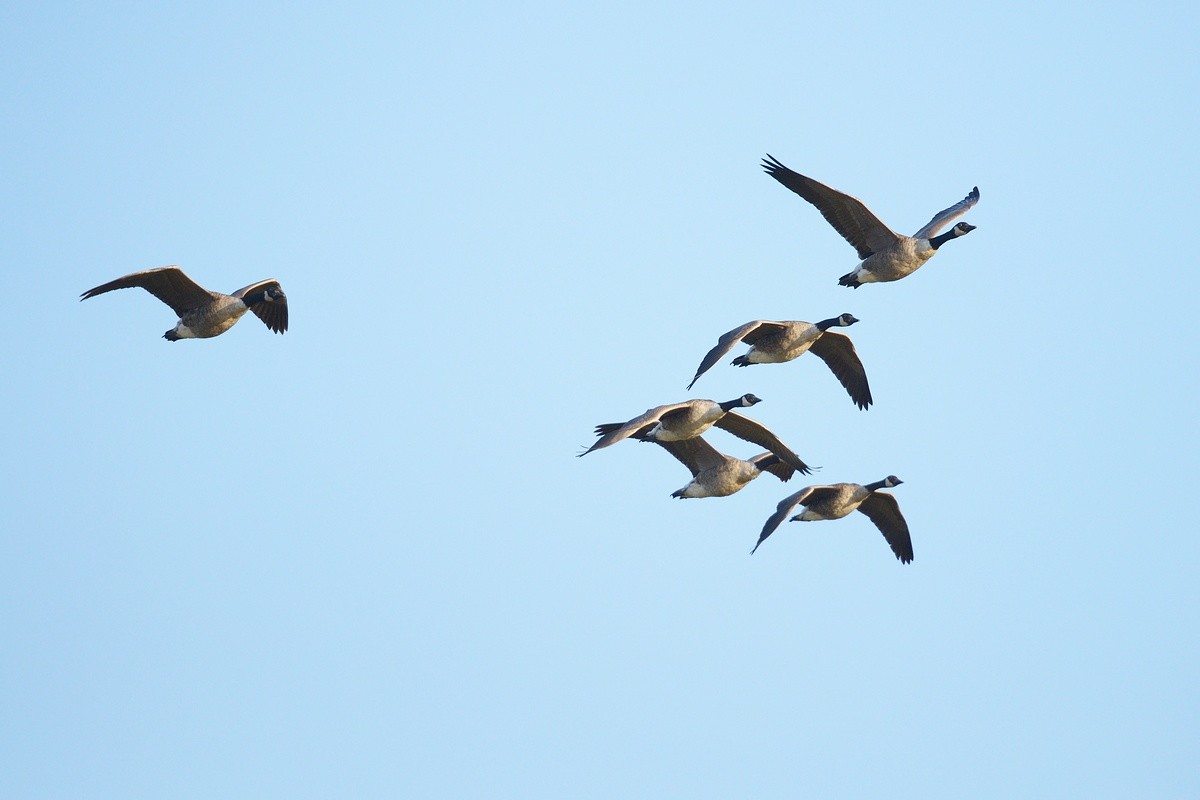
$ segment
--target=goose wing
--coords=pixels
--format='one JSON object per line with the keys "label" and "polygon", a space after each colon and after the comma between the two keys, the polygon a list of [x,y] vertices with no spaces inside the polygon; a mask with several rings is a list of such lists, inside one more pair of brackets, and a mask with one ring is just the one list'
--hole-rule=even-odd
{"label": "goose wing", "polygon": [[747,323],[724,334],[719,338],[718,342],[703,358],[691,382],[686,388],[691,388],[701,375],[713,366],[737,344],[743,342],[752,343],[763,336],[781,332],[787,329],[783,323],[763,320],[756,320]]}
{"label": "goose wing", "polygon": [[751,552],[752,555],[763,542],[773,533],[796,506],[806,501],[818,487],[810,486],[786,497],[778,503],[776,510],[766,521],[761,531],[757,542]]}
{"label": "goose wing", "polygon": [[169,306],[180,317],[189,311],[200,307],[212,301],[216,295],[200,286],[187,276],[178,266],[167,266],[129,274],[88,290],[81,295],[81,301],[117,289],[141,287]]}
{"label": "goose wing", "polygon": [[939,212],[923,227],[914,234],[913,238],[922,239],[927,239],[935,235],[951,222],[964,214],[978,202],[980,196],[978,187],[974,187],[970,193],[961,201]]}
{"label": "goose wing", "polygon": [[272,331],[276,333],[284,333],[288,327],[288,309],[286,297],[277,279],[266,279],[244,287],[235,292],[231,295],[240,299],[268,288],[276,290],[281,299],[270,301],[262,301],[250,306],[250,310]]}
{"label": "goose wing", "polygon": [[768,452],[747,459],[761,471],[768,472],[783,482],[789,481],[795,473],[796,469],[784,461],[776,454]]}
{"label": "goose wing", "polygon": [[793,171],[768,154],[762,163],[765,171],[782,184],[815,206],[826,220],[855,248],[861,260],[896,243],[901,238],[874,215],[860,200]]}
{"label": "goose wing", "polygon": [[845,335],[826,330],[810,347],[810,352],[823,360],[840,382],[858,407],[865,410],[873,401],[864,368],[849,337]]}
{"label": "goose wing", "polygon": [[713,424],[740,438],[765,448],[794,470],[807,474],[812,470],[770,430],[757,421],[741,415],[733,411],[729,411]]}
{"label": "goose wing", "polygon": [[659,441],[655,442],[686,466],[694,477],[703,471],[721,464],[726,458],[701,437],[697,436],[690,439],[675,441]]}
{"label": "goose wing", "polygon": [[642,414],[624,423],[607,423],[596,426],[595,433],[600,437],[590,448],[578,455],[582,456],[595,450],[609,446],[632,436],[639,438],[659,422],[663,415],[686,406],[686,402],[660,406],[649,409]]}
{"label": "goose wing", "polygon": [[898,503],[893,494],[875,491],[858,506],[858,510],[867,515],[881,532],[896,556],[903,563],[910,563],[913,559],[913,549],[907,524],[899,509]]}

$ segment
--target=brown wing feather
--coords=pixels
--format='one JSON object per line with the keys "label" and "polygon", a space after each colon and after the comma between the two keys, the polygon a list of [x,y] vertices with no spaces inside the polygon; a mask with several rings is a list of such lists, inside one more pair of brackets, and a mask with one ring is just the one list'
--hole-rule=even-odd
{"label": "brown wing feather", "polygon": [[704,470],[720,464],[725,458],[701,437],[697,436],[689,439],[676,441],[659,441],[655,442],[686,466],[694,477]]}
{"label": "brown wing feather", "polygon": [[200,286],[191,279],[177,266],[168,266],[129,274],[89,290],[81,295],[81,301],[113,290],[139,287],[144,289],[169,306],[181,318],[185,313],[200,307],[212,301],[216,295]]}
{"label": "brown wing feather", "polygon": [[768,154],[762,163],[765,171],[782,184],[815,206],[826,220],[857,250],[859,258],[863,259],[899,241],[900,237],[874,215],[860,200],[793,171]]}
{"label": "brown wing feather", "polygon": [[770,430],[755,420],[743,416],[733,411],[729,411],[713,424],[740,438],[754,443],[767,449],[791,468],[807,475],[812,470]]}
{"label": "brown wing feather", "polygon": [[913,548],[907,523],[901,513],[894,495],[876,491],[858,506],[858,510],[867,515],[881,532],[896,556],[903,563],[910,563],[913,559]]}
{"label": "brown wing feather", "polygon": [[864,410],[871,405],[873,401],[864,368],[849,337],[835,332],[826,331],[810,346],[810,351],[825,362],[859,408]]}

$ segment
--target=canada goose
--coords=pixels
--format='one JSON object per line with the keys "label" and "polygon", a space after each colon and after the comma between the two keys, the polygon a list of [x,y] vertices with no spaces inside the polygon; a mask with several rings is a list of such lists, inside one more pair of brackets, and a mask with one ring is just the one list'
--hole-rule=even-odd
{"label": "canada goose", "polygon": [[780,480],[786,482],[791,478],[795,470],[773,453],[764,453],[747,460],[740,459],[720,453],[699,435],[688,439],[671,441],[654,440],[687,467],[694,479],[670,496],[682,499],[693,498],[727,496],[738,491],[764,471],[768,471]]}
{"label": "canada goose", "polygon": [[801,321],[783,321],[753,320],[720,336],[718,343],[706,354],[687,388],[691,388],[699,377],[741,341],[752,345],[747,353],[734,359],[731,363],[743,367],[753,364],[788,362],[809,351],[823,360],[845,388],[856,405],[864,410],[873,402],[863,366],[849,337],[830,331],[831,327],[847,327],[860,321],[846,312],[838,317],[824,320],[814,324]]}
{"label": "canada goose", "polygon": [[769,155],[762,162],[766,172],[816,207],[824,217],[857,251],[861,262],[855,270],[841,277],[838,284],[856,288],[864,283],[896,281],[914,272],[933,256],[943,243],[971,232],[975,227],[964,222],[956,225],[949,231],[940,235],[934,235],[953,220],[963,215],[978,202],[980,196],[977,186],[961,201],[938,213],[911,237],[896,234],[882,222],[859,200],[791,170]]}
{"label": "canada goose", "polygon": [[594,431],[600,438],[579,457],[630,437],[656,442],[679,441],[699,436],[714,425],[727,431],[740,438],[765,448],[794,469],[806,475],[811,469],[771,431],[756,421],[736,413],[731,409],[752,406],[762,401],[753,394],[746,394],[738,398],[720,403],[704,399],[696,399],[655,407],[624,423],[610,423],[598,425]]}
{"label": "canada goose", "polygon": [[752,554],[797,505],[804,505],[806,510],[790,519],[796,521],[832,520],[846,516],[856,509],[868,516],[884,536],[897,558],[904,564],[913,561],[913,550],[908,527],[894,496],[877,490],[901,485],[902,481],[893,474],[884,479],[865,485],[846,483],[807,487],[785,498],[779,503],[775,512],[764,525]]}
{"label": "canada goose", "polygon": [[178,266],[167,266],[129,274],[89,290],[81,295],[81,301],[116,289],[142,287],[169,306],[179,317],[178,324],[162,336],[168,340],[215,337],[232,327],[247,310],[253,311],[274,333],[284,333],[288,326],[287,299],[277,280],[269,279],[257,282],[228,295],[204,289],[187,276]]}

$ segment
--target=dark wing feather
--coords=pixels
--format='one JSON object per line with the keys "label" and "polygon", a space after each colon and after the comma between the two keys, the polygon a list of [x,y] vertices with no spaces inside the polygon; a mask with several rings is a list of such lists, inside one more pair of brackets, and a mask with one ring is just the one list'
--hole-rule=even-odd
{"label": "dark wing feather", "polygon": [[806,499],[816,487],[807,487],[785,498],[779,502],[775,511],[764,524],[757,542],[751,552],[752,555],[758,548],[778,527],[795,507]]}
{"label": "dark wing feather", "polygon": [[770,473],[782,482],[787,482],[792,478],[796,470],[773,453],[762,453],[748,460],[761,471]]}
{"label": "dark wing feather", "polygon": [[646,432],[659,422],[663,414],[679,408],[686,403],[677,403],[651,408],[640,415],[624,423],[613,423],[597,425],[595,432],[600,438],[580,456],[584,455],[598,449],[609,446],[629,437],[637,437]]}
{"label": "dark wing feather", "polygon": [[913,238],[929,238],[935,235],[950,222],[964,214],[977,203],[980,197],[978,187],[974,187],[972,191],[961,201],[935,214],[931,221],[915,233]]}
{"label": "dark wing feather", "polygon": [[235,292],[231,295],[240,299],[268,288],[274,289],[278,295],[278,299],[270,301],[261,301],[250,306],[250,310],[272,331],[276,333],[284,333],[288,328],[288,308],[286,296],[277,279],[266,279],[244,287]]}
{"label": "dark wing feather", "polygon": [[168,266],[129,274],[89,290],[81,295],[81,300],[119,289],[141,287],[169,306],[180,318],[187,312],[201,307],[214,300],[216,295],[200,286],[191,279],[177,266]]}
{"label": "dark wing feather", "polygon": [[859,200],[791,170],[768,154],[762,163],[765,171],[782,184],[815,206],[823,216],[856,250],[861,260],[896,243],[901,238],[881,221]]}
{"label": "dark wing feather", "polygon": [[724,334],[720,337],[717,344],[705,355],[692,380],[686,388],[691,388],[701,375],[713,366],[737,344],[743,341],[752,343],[762,336],[773,333],[777,333],[787,328],[780,323],[762,320],[756,320],[747,323]]}
{"label": "dark wing feather", "polygon": [[894,495],[876,491],[858,506],[858,510],[867,515],[881,532],[896,556],[903,563],[910,563],[913,559],[913,548],[907,523],[901,513]]}
{"label": "dark wing feather", "polygon": [[704,440],[700,435],[689,439],[677,441],[659,441],[655,442],[686,466],[694,477],[702,471],[718,465],[726,458]]}
{"label": "dark wing feather", "polygon": [[752,442],[767,449],[787,465],[803,474],[807,474],[812,470],[770,430],[755,420],[743,416],[733,411],[729,411],[721,418],[715,422],[715,426],[723,429],[744,440]]}
{"label": "dark wing feather", "polygon": [[865,410],[873,401],[864,368],[849,337],[842,334],[826,331],[810,346],[810,351],[825,362],[859,408]]}

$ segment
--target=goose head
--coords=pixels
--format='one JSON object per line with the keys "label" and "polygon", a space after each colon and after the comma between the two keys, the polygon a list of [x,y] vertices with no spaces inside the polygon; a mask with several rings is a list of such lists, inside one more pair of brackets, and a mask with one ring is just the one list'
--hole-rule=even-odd
{"label": "goose head", "polygon": [[843,313],[837,317],[824,320],[817,323],[816,327],[823,332],[833,327],[847,327],[860,321],[850,313]]}
{"label": "goose head", "polygon": [[964,222],[960,222],[944,233],[933,237],[928,240],[931,247],[935,250],[948,241],[966,235],[972,231],[977,227]]}
{"label": "goose head", "polygon": [[751,406],[761,402],[761,399],[754,395],[748,393],[732,400],[719,403],[718,404],[723,411],[729,411],[734,408]]}
{"label": "goose head", "polygon": [[884,488],[891,488],[899,485],[903,483],[903,481],[894,475],[889,475],[883,480],[882,484]]}

